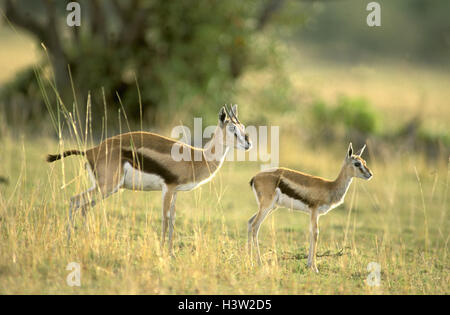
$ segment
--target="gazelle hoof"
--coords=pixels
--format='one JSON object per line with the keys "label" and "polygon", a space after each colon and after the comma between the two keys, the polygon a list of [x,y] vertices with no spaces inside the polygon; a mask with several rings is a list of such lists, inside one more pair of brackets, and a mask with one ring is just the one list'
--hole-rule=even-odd
{"label": "gazelle hoof", "polygon": [[307,267],[308,265],[308,269],[309,267],[313,272],[318,273],[319,273],[318,269],[316,265],[311,265],[313,264],[308,263]]}

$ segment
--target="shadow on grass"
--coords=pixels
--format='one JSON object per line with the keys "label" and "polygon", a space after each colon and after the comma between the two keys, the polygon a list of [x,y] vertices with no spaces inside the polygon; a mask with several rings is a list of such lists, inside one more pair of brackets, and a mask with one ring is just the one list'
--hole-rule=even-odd
{"label": "shadow on grass", "polygon": [[[301,253],[294,253],[286,251],[280,253],[280,255],[279,259],[284,260],[295,260],[306,259],[308,258],[308,254],[307,252]],[[339,257],[348,254],[348,249],[349,251],[350,247],[345,247],[340,249],[336,252],[332,252],[331,250],[328,250],[322,253],[317,253],[316,257]]]}

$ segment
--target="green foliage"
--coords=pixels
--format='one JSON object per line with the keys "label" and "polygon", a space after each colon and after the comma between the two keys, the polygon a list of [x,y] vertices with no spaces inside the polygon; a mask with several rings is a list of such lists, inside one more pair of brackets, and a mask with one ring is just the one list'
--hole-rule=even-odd
{"label": "green foliage", "polygon": [[336,106],[329,106],[321,100],[313,104],[312,111],[313,118],[317,123],[328,126],[332,128],[341,126],[345,127],[348,131],[355,131],[366,135],[379,133],[380,129],[380,118],[377,112],[372,107],[366,99],[362,98],[358,98],[340,97]]}
{"label": "green foliage", "polygon": [[379,122],[379,118],[374,110],[370,105],[366,99],[362,98],[355,98],[341,97],[338,102],[338,106],[336,108],[334,112],[334,117],[336,121],[340,121],[349,128],[354,129],[363,133],[370,134],[375,134],[378,130]]}
{"label": "green foliage", "polygon": [[[90,91],[92,98],[92,112],[95,119],[101,120],[105,107],[114,114],[121,108],[117,95],[119,95],[129,119],[135,121],[140,119],[140,95],[143,109],[143,117],[147,124],[158,125],[164,113],[187,112],[191,114],[216,115],[219,106],[226,102],[233,102],[235,81],[246,69],[256,64],[259,68],[266,63],[270,41],[258,41],[254,38],[256,33],[255,20],[260,11],[261,3],[257,1],[218,1],[201,0],[197,1],[149,1],[119,2],[119,10],[102,2],[95,5],[88,1],[80,1],[81,6],[87,11],[82,26],[77,29],[68,29],[65,23],[65,8],[59,5],[55,7],[60,18],[55,26],[61,42],[61,47],[36,35],[36,40],[46,45],[50,58],[44,54],[38,69],[47,69],[50,61],[53,67],[59,93],[67,108],[71,109],[74,98],[67,68],[69,64],[79,110],[82,114]],[[0,100],[7,104],[22,91],[32,85],[39,90],[37,80],[19,80],[14,83],[14,89],[0,93]],[[64,54],[56,55],[58,49],[62,49]],[[40,14],[46,16],[45,7]],[[25,93],[23,97],[36,97]],[[40,107],[45,109],[44,101]]]}
{"label": "green foliage", "polygon": [[417,135],[417,145],[420,146],[420,145],[425,146],[425,152],[430,152],[430,151],[434,153],[438,152],[439,148],[445,149],[446,154],[448,154],[450,149],[450,133],[446,132],[432,132],[424,128],[420,128]]}
{"label": "green foliage", "polygon": [[30,67],[22,70],[17,73],[15,79],[7,83],[0,88],[0,100],[1,98],[0,106],[6,122],[17,127],[24,127],[19,125],[25,122],[42,123],[42,117],[45,117],[47,113],[47,109],[43,104],[43,89],[48,94],[52,92],[48,85],[40,87],[37,80],[35,71],[36,70]]}

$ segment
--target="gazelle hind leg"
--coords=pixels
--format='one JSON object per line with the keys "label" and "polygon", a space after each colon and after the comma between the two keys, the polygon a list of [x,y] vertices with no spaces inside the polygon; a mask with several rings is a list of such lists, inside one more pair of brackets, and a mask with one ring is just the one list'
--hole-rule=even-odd
{"label": "gazelle hind leg", "polygon": [[95,195],[95,191],[97,188],[97,181],[93,172],[89,164],[90,163],[85,163],[85,168],[88,173],[90,181],[91,181],[91,188],[87,189],[89,190],[84,193],[90,194],[89,198],[90,202],[88,202],[80,206],[81,211],[84,221],[85,226],[87,227],[86,216],[87,211],[88,207],[94,207],[96,203],[94,196]]}
{"label": "gazelle hind leg", "polygon": [[74,227],[74,215],[76,214],[77,210],[82,209],[83,216],[85,216],[86,208],[89,206],[94,206],[96,202],[94,197],[95,193],[96,187],[91,187],[90,189],[78,195],[71,197],[69,209],[69,220],[67,228],[68,240],[70,240],[71,236],[71,231]]}
{"label": "gazelle hind leg", "polygon": [[252,223],[252,233],[253,245],[256,247],[257,259],[260,265],[262,262],[260,253],[259,240],[258,241],[259,230],[261,225],[267,216],[275,207],[275,196],[270,196],[273,198],[262,198],[260,201],[260,208],[258,213],[254,219]]}
{"label": "gazelle hind leg", "polygon": [[89,205],[93,207],[95,205],[94,194],[97,187],[97,182],[95,178],[94,172],[93,172],[89,163],[85,163],[84,167],[88,173],[91,184],[91,188],[84,192],[71,198],[70,197],[69,216],[69,224],[67,230],[68,239],[70,239],[70,232],[73,227],[73,217],[77,210],[80,208],[84,218],[86,215],[86,209]]}
{"label": "gazelle hind leg", "polygon": [[253,222],[256,217],[258,213],[257,211],[248,221],[248,231],[247,246],[248,252],[250,256],[252,253],[252,247],[253,243],[252,236],[253,226]]}
{"label": "gazelle hind leg", "polygon": [[[253,234],[253,224],[259,213],[259,209],[248,221],[248,235],[247,242],[248,252],[251,257],[252,257],[252,250],[255,245],[254,243]],[[252,190],[254,194],[258,205],[258,210],[260,207],[260,195],[257,191],[255,187],[255,183],[253,181],[251,184]]]}
{"label": "gazelle hind leg", "polygon": [[71,231],[74,227],[74,223],[73,220],[77,210],[81,209],[84,218],[86,213],[86,209],[89,205],[94,207],[95,203],[94,197],[95,191],[97,187],[97,182],[95,178],[94,174],[89,164],[90,163],[85,163],[85,169],[87,170],[91,183],[91,187],[86,191],[82,193],[75,196],[71,197],[70,201],[69,212],[69,222],[67,228],[68,241],[71,236]]}
{"label": "gazelle hind leg", "polygon": [[[95,206],[98,199],[104,199],[117,192],[124,185],[125,175],[122,176],[117,185],[115,185],[115,174],[112,176],[103,175],[106,174],[110,174],[106,172],[102,173],[98,173],[98,182],[92,170],[88,164],[86,164],[86,169],[88,170],[89,176],[93,185],[91,188],[84,192],[71,198],[69,210],[68,240],[70,240],[70,233],[73,228],[73,223],[74,215],[78,209],[82,209],[83,216],[85,216],[87,208]],[[121,174],[121,169],[119,168],[117,176]]]}

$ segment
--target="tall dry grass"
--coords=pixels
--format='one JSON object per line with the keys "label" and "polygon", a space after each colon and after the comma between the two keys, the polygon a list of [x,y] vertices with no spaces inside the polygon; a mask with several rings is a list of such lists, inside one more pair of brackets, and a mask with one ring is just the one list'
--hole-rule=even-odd
{"label": "tall dry grass", "polygon": [[[172,259],[159,248],[161,193],[123,191],[103,201],[89,212],[86,222],[78,215],[76,219],[77,228],[69,244],[66,238],[68,197],[88,188],[88,181],[82,169],[83,159],[76,157],[51,165],[44,163],[44,154],[57,148],[56,141],[43,139],[34,140],[3,138],[1,144],[3,154],[0,173],[9,177],[9,185],[2,185],[0,199],[0,290],[1,294],[20,293],[218,293],[294,294],[305,293],[419,293],[449,293],[448,236],[448,192],[449,168],[444,161],[432,166],[418,156],[397,156],[388,164],[372,159],[370,165],[375,175],[371,182],[355,180],[343,206],[320,219],[319,263],[320,275],[311,274],[306,265],[308,242],[308,216],[281,208],[267,219],[260,233],[264,264],[259,268],[246,254],[246,221],[257,209],[248,181],[258,169],[257,163],[245,162],[226,163],[216,179],[209,184],[193,192],[178,194],[175,241],[176,257]],[[296,162],[282,160],[282,163],[331,178],[337,174],[344,152],[332,151],[319,155],[288,139],[290,149],[284,149],[284,155],[302,157]],[[81,287],[70,288],[66,283],[66,264],[77,261],[82,267]],[[366,285],[367,265],[371,262],[381,263],[381,286],[375,289]],[[65,148],[77,144],[63,142]]]}

